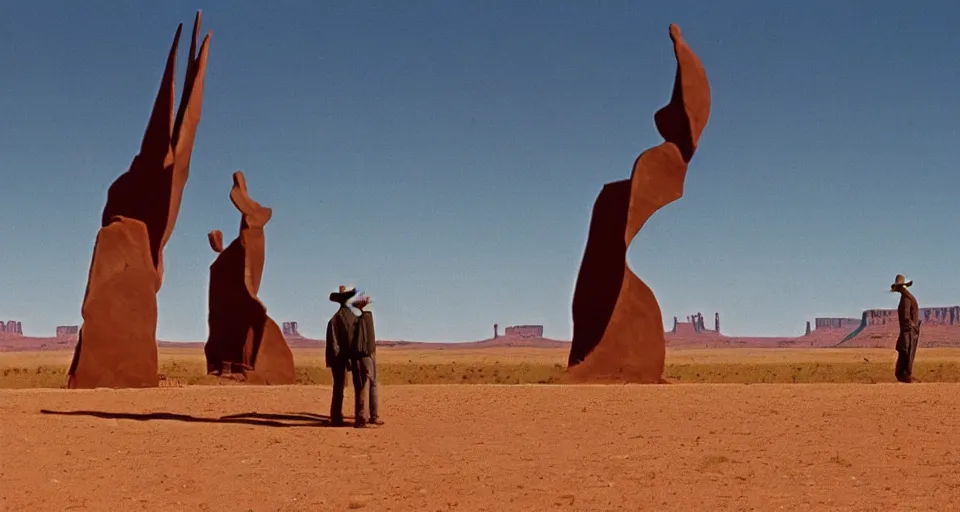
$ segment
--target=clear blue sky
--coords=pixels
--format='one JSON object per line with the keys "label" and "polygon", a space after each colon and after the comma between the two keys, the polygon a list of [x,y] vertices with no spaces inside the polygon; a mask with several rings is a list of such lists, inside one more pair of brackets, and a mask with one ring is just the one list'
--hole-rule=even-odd
{"label": "clear blue sky", "polygon": [[856,316],[867,307],[896,307],[887,286],[899,271],[914,279],[920,306],[960,304],[958,262],[960,89],[958,2],[830,1],[793,2],[485,1],[335,2],[174,1],[152,2],[5,2],[0,8],[0,66],[0,318],[21,320],[27,335],[51,335],[57,324],[78,324],[87,272],[107,187],[128,165],[137,150],[177,22],[189,33],[195,8],[204,10],[204,29],[213,29],[203,114],[177,228],[166,250],[166,276],[159,298],[161,340],[204,340],[209,263],[215,258],[204,237],[213,228],[235,237],[240,216],[227,199],[233,170],[245,170],[253,198],[275,209],[267,230],[267,261],[260,296],[276,321],[298,320],[304,335],[320,337],[333,308],[326,295],[340,283],[354,284],[374,296],[379,338],[456,342],[489,337],[493,324],[544,323],[546,336],[570,339],[570,300],[594,198],[605,182],[626,178],[638,153],[660,142],[651,115],[668,100],[675,70],[667,24],[677,22],[705,66],[712,86],[713,112],[688,173],[684,197],[656,214],[633,243],[631,265],[657,294],[667,323],[690,312],[719,313],[727,335],[793,335],[815,316]]}

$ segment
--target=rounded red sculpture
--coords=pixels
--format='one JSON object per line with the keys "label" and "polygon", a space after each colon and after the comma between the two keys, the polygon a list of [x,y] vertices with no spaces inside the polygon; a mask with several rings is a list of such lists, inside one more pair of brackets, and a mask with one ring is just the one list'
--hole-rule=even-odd
{"label": "rounded red sculpture", "polygon": [[295,384],[295,371],[292,353],[279,327],[267,314],[266,308],[257,296],[261,282],[265,260],[265,245],[264,226],[272,216],[272,210],[259,204],[249,196],[244,175],[239,170],[233,174],[233,186],[230,193],[230,199],[241,214],[240,235],[224,250],[222,234],[218,229],[208,233],[211,248],[219,254],[210,268],[209,306],[209,336],[204,348],[208,373],[222,375],[227,373],[244,375],[245,382],[253,384]]}

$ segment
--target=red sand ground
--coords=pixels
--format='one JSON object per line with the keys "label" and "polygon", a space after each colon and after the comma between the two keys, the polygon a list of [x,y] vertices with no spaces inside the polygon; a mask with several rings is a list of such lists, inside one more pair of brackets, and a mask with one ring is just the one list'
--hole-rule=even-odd
{"label": "red sand ground", "polygon": [[[378,511],[446,511],[823,510],[952,510],[960,494],[960,421],[950,411],[960,410],[960,386],[952,384],[876,385],[488,386],[387,386],[381,391],[387,425],[377,429],[325,428],[303,412],[326,412],[330,388],[309,386],[289,387],[162,388],[149,390],[29,390],[0,392],[0,511],[319,511],[352,509]],[[187,415],[178,419],[139,421],[119,418],[119,414],[165,413]],[[101,411],[107,418],[42,414],[40,409]],[[221,416],[257,412],[261,425],[217,421]]]}
{"label": "red sand ground", "polygon": [[73,350],[77,340],[76,336],[70,337],[63,337],[43,338],[0,335],[0,352],[36,351],[59,350]]}

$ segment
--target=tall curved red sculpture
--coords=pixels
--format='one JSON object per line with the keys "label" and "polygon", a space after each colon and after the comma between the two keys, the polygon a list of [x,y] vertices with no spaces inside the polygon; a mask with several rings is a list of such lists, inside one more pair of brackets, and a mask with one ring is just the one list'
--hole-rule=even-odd
{"label": "tall curved red sculpture", "polygon": [[248,384],[295,384],[295,369],[292,353],[278,325],[268,316],[266,307],[258,297],[265,261],[265,240],[264,227],[272,216],[272,209],[261,205],[249,196],[245,177],[241,171],[233,173],[233,186],[230,193],[230,199],[241,215],[240,229],[237,237],[225,250],[222,233],[217,229],[208,234],[209,245],[218,255],[210,269],[209,306],[209,336],[204,348],[208,373],[221,375],[225,373],[242,374]]}
{"label": "tall curved red sculpture", "polygon": [[169,54],[159,90],[139,151],[127,172],[119,176],[110,187],[95,244],[82,309],[83,322],[68,375],[68,388],[112,387],[117,388],[155,387],[159,384],[156,335],[157,319],[157,293],[161,287],[163,274],[163,249],[172,235],[189,172],[190,160],[202,109],[203,89],[210,35],[206,36],[198,49],[201,15],[198,11],[195,22],[182,99],[174,117],[174,74],[182,23],[178,28]]}
{"label": "tall curved red sculpture", "polygon": [[665,343],[661,311],[653,291],[628,268],[626,256],[631,242],[645,223],[657,210],[681,197],[688,164],[694,154],[701,134],[708,121],[710,109],[710,89],[704,69],[699,59],[684,41],[679,26],[669,25],[677,64],[675,82],[670,102],[654,114],[655,125],[665,142],[642,153],[637,159],[630,179],[605,184],[595,203],[585,251],[579,272],[573,298],[573,336],[568,363],[567,380],[575,382],[618,382],[663,383]]}

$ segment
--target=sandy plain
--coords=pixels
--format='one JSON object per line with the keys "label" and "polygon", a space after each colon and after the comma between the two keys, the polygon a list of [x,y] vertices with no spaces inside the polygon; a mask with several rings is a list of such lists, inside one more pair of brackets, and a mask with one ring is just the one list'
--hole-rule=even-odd
{"label": "sandy plain", "polygon": [[386,426],[365,430],[325,427],[329,387],[297,386],[280,388],[198,387],[114,391],[4,390],[0,397],[0,509],[7,511],[97,510],[192,511],[232,510],[245,511],[386,510],[394,511],[845,510],[951,510],[960,497],[960,433],[956,411],[960,409],[960,386],[953,384],[885,385],[693,385],[666,386],[430,385],[385,386],[382,394]]}
{"label": "sandy plain", "polygon": [[[464,385],[384,385],[381,392],[385,426],[369,429],[333,428],[326,423],[331,388],[322,384],[281,387],[189,386],[141,390],[0,389],[0,511],[100,510],[187,511],[304,511],[349,510],[392,511],[877,510],[955,510],[960,501],[960,384],[927,381],[920,384],[677,384],[665,386]],[[670,364],[702,364],[722,369],[731,364],[889,364],[889,351],[837,350],[724,350],[672,353]],[[558,354],[521,350],[514,353],[482,353],[471,356],[505,364],[554,364]],[[923,354],[925,364],[957,362],[960,352],[930,350]],[[421,353],[422,363],[444,365],[467,354]],[[407,353],[384,351],[383,364],[414,364]]]}

